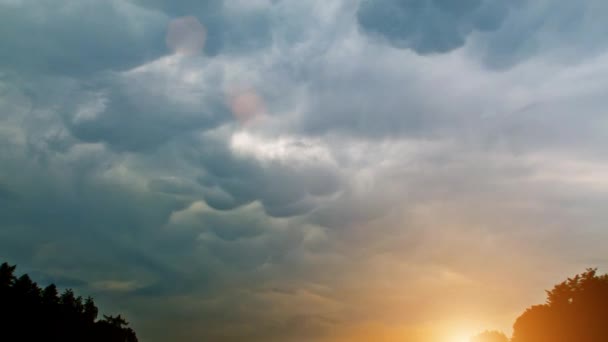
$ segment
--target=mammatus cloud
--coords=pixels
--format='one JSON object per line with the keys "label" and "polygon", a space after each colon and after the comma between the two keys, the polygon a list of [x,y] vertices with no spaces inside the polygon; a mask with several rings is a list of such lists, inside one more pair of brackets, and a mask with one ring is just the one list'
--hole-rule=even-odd
{"label": "mammatus cloud", "polygon": [[514,2],[495,0],[467,0],[463,1],[429,0],[409,0],[405,1],[391,0],[363,0],[360,5],[357,14],[358,21],[362,29],[367,32],[384,37],[392,44],[398,47],[409,48],[421,54],[438,53],[444,53],[463,46],[469,35],[475,32],[495,31],[500,27],[507,16]]}
{"label": "mammatus cloud", "polygon": [[68,126],[74,135],[85,141],[106,143],[111,147],[121,150],[137,150],[155,148],[174,138],[199,130],[216,127],[231,117],[220,90],[222,70],[211,64],[197,59],[189,60],[189,56],[177,54],[167,56],[134,69],[100,78],[86,88],[76,90],[77,94],[69,94],[82,101],[64,109]]}
{"label": "mammatus cloud", "polygon": [[[0,19],[4,24],[4,28],[0,34],[2,41],[2,58],[5,71],[11,70],[23,74],[53,74],[57,76],[79,76],[109,70],[123,70],[157,58],[166,51],[162,40],[168,18],[165,14],[139,7],[128,1],[108,1],[86,0],[77,3],[48,1],[26,1],[2,1]],[[90,13],[95,13],[96,17],[91,17]]]}
{"label": "mammatus cloud", "polygon": [[362,0],[357,11],[357,20],[361,31],[373,38],[380,38],[395,47],[409,49],[423,55],[447,53],[469,44],[486,67],[502,69],[508,68],[537,56],[542,55],[554,61],[569,62],[595,56],[606,48],[605,28],[598,24],[608,9],[602,1],[589,0],[582,4],[565,1],[529,1],[473,0],[462,1],[424,0],[401,1],[385,0]]}
{"label": "mammatus cloud", "polygon": [[386,336],[387,340],[435,341],[452,329],[504,328],[543,288],[584,267],[607,265],[603,244],[607,182],[605,99],[607,65],[600,17],[606,8],[601,1],[566,2],[442,1],[240,1],[115,1],[53,2],[0,0],[4,39],[0,43],[0,125],[0,255],[43,279],[91,293],[110,309],[128,314],[142,339],[153,341],[341,341]]}
{"label": "mammatus cloud", "polygon": [[229,209],[255,201],[260,201],[271,216],[292,216],[306,213],[314,209],[323,198],[330,196],[340,190],[340,170],[325,147],[303,139],[265,140],[245,133],[236,133],[231,139],[228,146],[219,145],[211,140],[205,140],[209,148],[201,156],[206,172],[199,179],[199,183],[210,188],[205,197],[208,204],[219,209]]}

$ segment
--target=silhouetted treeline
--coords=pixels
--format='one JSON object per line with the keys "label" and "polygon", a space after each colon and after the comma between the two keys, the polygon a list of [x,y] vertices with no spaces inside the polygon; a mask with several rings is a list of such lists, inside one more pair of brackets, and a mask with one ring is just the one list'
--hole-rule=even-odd
{"label": "silhouetted treeline", "polygon": [[547,299],[546,304],[531,306],[515,321],[512,342],[604,342],[608,341],[608,275],[597,275],[595,269],[590,269],[555,286],[551,291],[547,291]]}
{"label": "silhouetted treeline", "polygon": [[14,273],[16,267],[3,263],[0,268],[0,341],[43,341],[80,342],[88,341],[93,342],[138,342],[135,332],[129,327],[127,322],[119,315],[115,317],[104,315],[102,319],[98,320],[98,309],[91,297],[84,299],[80,296],[76,297],[73,291],[69,289],[60,294],[54,283],[42,289],[25,274],[17,278]]}
{"label": "silhouetted treeline", "polygon": [[[585,272],[554,286],[552,290],[546,291],[547,299],[545,304],[530,306],[514,323],[511,342],[608,342],[608,274],[596,275],[596,269],[587,269]],[[475,342],[488,342],[501,341],[499,336],[488,333],[485,335],[481,335],[471,340]],[[502,341],[508,341],[505,337]]]}

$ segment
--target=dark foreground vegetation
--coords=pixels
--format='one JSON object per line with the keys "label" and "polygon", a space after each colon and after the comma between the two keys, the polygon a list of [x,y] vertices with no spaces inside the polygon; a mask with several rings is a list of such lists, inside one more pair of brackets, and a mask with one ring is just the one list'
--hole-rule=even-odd
{"label": "dark foreground vegetation", "polygon": [[0,267],[0,328],[2,332],[0,341],[31,341],[94,342],[137,342],[137,338],[135,333],[121,316],[104,316],[98,320],[98,309],[91,297],[84,299],[80,296],[76,297],[73,291],[68,289],[60,294],[54,284],[41,288],[26,275],[16,277],[14,273],[16,267],[3,263]]}
{"label": "dark foreground vegetation", "polygon": [[[587,269],[587,271],[554,286],[552,290],[546,291],[547,297],[545,304],[532,306],[516,319],[513,328],[513,335],[510,342],[608,342],[608,274],[598,275],[595,269]],[[507,342],[510,340],[501,332],[489,331],[472,338],[472,342]]]}

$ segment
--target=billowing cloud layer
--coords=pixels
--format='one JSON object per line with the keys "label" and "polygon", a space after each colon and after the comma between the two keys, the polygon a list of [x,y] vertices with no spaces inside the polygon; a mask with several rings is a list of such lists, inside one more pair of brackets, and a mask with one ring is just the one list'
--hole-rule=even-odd
{"label": "billowing cloud layer", "polygon": [[608,179],[606,101],[608,62],[601,18],[608,8],[603,2],[466,0],[350,1],[243,0],[193,1],[50,1],[0,0],[0,173],[0,255],[40,279],[92,294],[108,309],[126,313],[144,341],[367,341],[380,334],[390,341],[436,341],[452,329],[505,328],[523,307],[537,300],[551,283],[586,267],[608,265],[603,245]]}

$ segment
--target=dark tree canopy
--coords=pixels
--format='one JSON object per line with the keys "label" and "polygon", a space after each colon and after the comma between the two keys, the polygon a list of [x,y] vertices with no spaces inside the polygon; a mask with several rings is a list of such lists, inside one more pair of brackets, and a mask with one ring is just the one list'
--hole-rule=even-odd
{"label": "dark tree canopy", "polygon": [[84,299],[69,289],[60,294],[55,285],[52,284],[42,289],[25,274],[17,278],[14,273],[16,267],[3,263],[0,267],[0,324],[1,330],[0,341],[51,341],[74,342],[88,341],[93,342],[137,342],[137,338],[135,333],[121,316],[103,316],[102,320],[97,320],[98,309],[91,297]]}
{"label": "dark tree canopy", "polygon": [[501,332],[497,331],[485,331],[471,338],[471,342],[509,342],[509,340],[505,334]]}
{"label": "dark tree canopy", "polygon": [[596,275],[596,269],[589,269],[586,271],[557,285],[551,290],[547,292],[547,299],[546,304],[531,306],[515,321],[512,342],[603,342],[608,341],[608,275]]}

